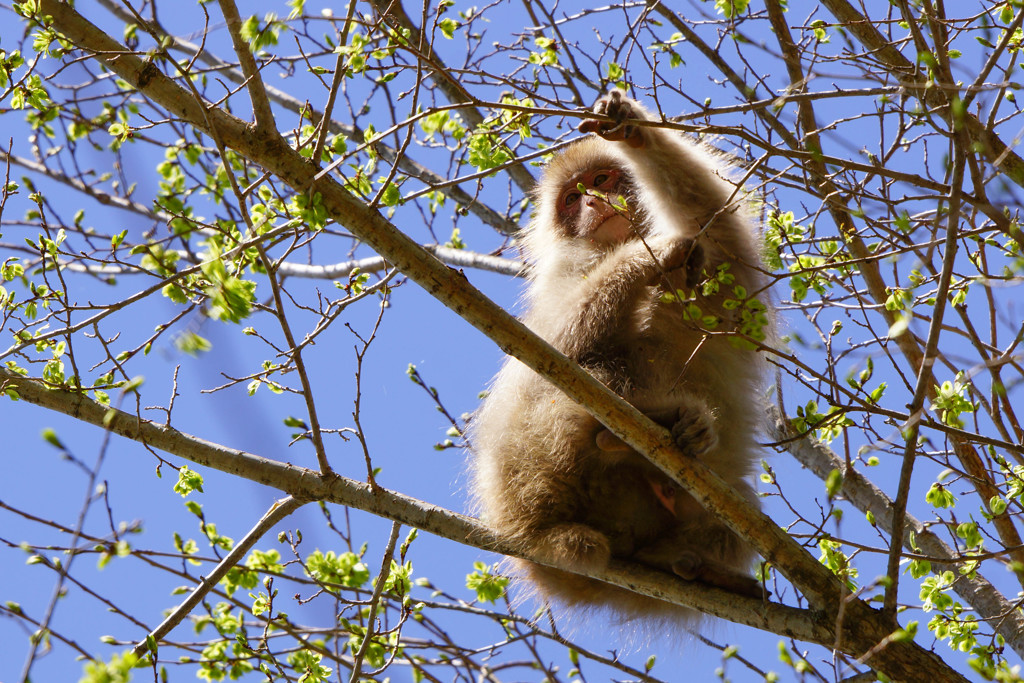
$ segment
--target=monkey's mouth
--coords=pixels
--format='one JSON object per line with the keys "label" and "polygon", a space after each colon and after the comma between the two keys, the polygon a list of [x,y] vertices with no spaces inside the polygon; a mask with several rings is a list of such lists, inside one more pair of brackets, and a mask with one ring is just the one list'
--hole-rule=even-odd
{"label": "monkey's mouth", "polygon": [[587,236],[590,240],[603,243],[614,244],[623,242],[629,237],[632,232],[632,222],[625,216],[616,211],[600,222],[591,230]]}

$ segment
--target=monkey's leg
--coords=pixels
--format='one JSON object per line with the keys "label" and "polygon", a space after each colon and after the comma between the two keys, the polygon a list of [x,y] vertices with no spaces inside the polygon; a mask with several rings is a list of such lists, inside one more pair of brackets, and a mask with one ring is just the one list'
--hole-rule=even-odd
{"label": "monkey's leg", "polygon": [[[707,542],[688,548],[682,544],[675,547],[676,557],[668,562],[671,570],[684,579],[701,581],[737,593],[758,597],[763,596],[763,590],[759,582],[748,575],[734,568],[736,562],[722,561],[718,556],[740,559],[745,553],[741,550],[743,544],[730,529],[715,520],[702,510],[696,514],[703,520],[698,532]],[[697,401],[687,401],[678,410],[678,417],[671,429],[672,435],[683,452],[692,457],[699,458],[716,448],[718,439],[713,416],[705,405]],[[692,506],[687,505],[688,496],[679,494],[676,508],[679,518],[693,514]],[[670,547],[672,539],[666,539],[661,545]]]}
{"label": "monkey's leg", "polygon": [[545,434],[536,433],[532,444],[538,450],[507,465],[503,490],[508,502],[506,532],[525,548],[536,553],[540,561],[582,569],[599,569],[607,566],[611,553],[611,541],[606,534],[585,522],[595,494],[589,485],[591,443],[597,423],[566,398],[551,401],[547,418],[554,427]]}
{"label": "monkey's leg", "polygon": [[541,559],[550,561],[554,564],[585,570],[599,570],[607,566],[611,556],[611,546],[609,538],[603,533],[582,523],[559,524],[539,532],[535,540],[535,544]]}

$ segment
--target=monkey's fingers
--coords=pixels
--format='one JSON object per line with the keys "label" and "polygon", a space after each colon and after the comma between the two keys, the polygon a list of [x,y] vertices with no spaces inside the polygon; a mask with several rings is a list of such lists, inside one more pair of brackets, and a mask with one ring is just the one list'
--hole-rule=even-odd
{"label": "monkey's fingers", "polygon": [[622,141],[635,148],[642,148],[645,142],[640,128],[622,121],[615,123],[593,119],[586,119],[577,126],[579,131],[585,133],[594,133],[606,140],[615,142]]}
{"label": "monkey's fingers", "polygon": [[704,278],[704,270],[705,260],[704,251],[699,243],[694,242],[685,263],[686,283],[687,288],[692,289],[696,287]]}
{"label": "monkey's fingers", "polygon": [[718,437],[710,414],[701,406],[694,404],[687,404],[680,407],[677,421],[672,425],[670,430],[677,444],[684,453],[692,457],[700,457],[715,448],[718,443]]}
{"label": "monkey's fingers", "polygon": [[700,254],[704,253],[693,238],[674,238],[666,246],[658,249],[655,253],[657,257],[659,264],[664,271],[669,272],[684,267],[689,268],[690,260],[695,250],[701,250]]}
{"label": "monkey's fingers", "polygon": [[607,140],[614,141],[625,140],[628,134],[627,129],[634,127],[628,126],[622,122],[613,122],[595,119],[584,119],[578,126],[579,131],[585,133],[594,133]]}

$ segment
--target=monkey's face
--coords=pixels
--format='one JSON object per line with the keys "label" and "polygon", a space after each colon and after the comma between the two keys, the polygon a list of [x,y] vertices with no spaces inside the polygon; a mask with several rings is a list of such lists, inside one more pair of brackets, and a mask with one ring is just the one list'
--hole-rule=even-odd
{"label": "monkey's face", "polygon": [[632,233],[632,223],[625,210],[626,204],[625,198],[628,182],[623,172],[614,168],[599,168],[575,174],[567,180],[557,198],[557,211],[559,220],[570,235],[601,244],[616,244],[626,241]]}

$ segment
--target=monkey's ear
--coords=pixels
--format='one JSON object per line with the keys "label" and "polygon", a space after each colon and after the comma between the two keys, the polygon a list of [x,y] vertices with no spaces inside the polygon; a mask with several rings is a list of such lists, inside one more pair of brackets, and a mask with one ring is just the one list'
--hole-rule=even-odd
{"label": "monkey's ear", "polygon": [[595,440],[596,445],[601,451],[610,452],[622,452],[632,450],[631,447],[609,430],[602,430],[596,435]]}

